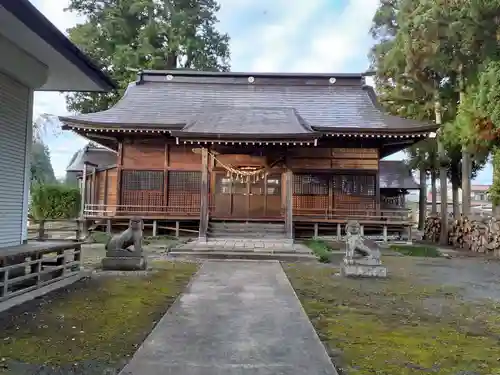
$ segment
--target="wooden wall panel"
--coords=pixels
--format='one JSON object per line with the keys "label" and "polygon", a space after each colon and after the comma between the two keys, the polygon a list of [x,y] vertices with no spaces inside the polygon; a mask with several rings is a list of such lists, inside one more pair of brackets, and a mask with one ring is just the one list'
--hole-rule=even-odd
{"label": "wooden wall panel", "polygon": [[[227,165],[236,166],[256,166],[261,167],[266,165],[266,158],[261,156],[242,155],[238,154],[234,155],[225,154],[225,155],[221,154],[216,157],[219,161]],[[215,167],[222,167],[217,161]]]}
{"label": "wooden wall panel", "polygon": [[379,159],[379,154],[377,149],[361,148],[332,148],[331,151],[331,155],[333,158],[362,159]]}
{"label": "wooden wall panel", "polygon": [[117,192],[118,194],[117,187],[118,189],[117,182],[117,170],[118,169],[114,168],[108,170],[107,197],[107,205],[111,207],[117,205]]}
{"label": "wooden wall panel", "polygon": [[331,164],[331,159],[324,158],[290,158],[287,162],[288,167],[292,169],[331,169],[332,165]]}
{"label": "wooden wall panel", "polygon": [[133,143],[131,144],[123,143],[123,162],[122,169],[136,169],[138,170],[145,169],[151,170],[158,169],[164,170],[165,150],[164,144],[155,144]]}
{"label": "wooden wall panel", "polygon": [[370,214],[365,210],[372,210],[376,208],[376,201],[375,196],[359,196],[337,195],[334,194],[334,209],[344,211],[360,211],[359,213],[363,212],[366,214]]}
{"label": "wooden wall panel", "polygon": [[308,147],[301,147],[299,148],[292,148],[287,151],[287,156],[291,158],[306,158],[310,157],[323,158],[331,158],[332,154],[332,148]]}
{"label": "wooden wall panel", "polygon": [[106,183],[106,171],[101,171],[97,172],[98,181],[97,190],[97,203],[100,204],[104,204],[105,200],[106,192],[105,193]]}
{"label": "wooden wall panel", "polygon": [[332,169],[340,169],[338,170],[347,169],[374,170],[378,170],[379,164],[378,159],[332,159],[331,164]]}
{"label": "wooden wall panel", "polygon": [[168,156],[169,169],[188,170],[201,170],[202,159],[201,158],[201,152],[192,152],[196,147],[192,145],[189,146],[185,145],[173,145],[169,147],[170,151],[169,158]]}

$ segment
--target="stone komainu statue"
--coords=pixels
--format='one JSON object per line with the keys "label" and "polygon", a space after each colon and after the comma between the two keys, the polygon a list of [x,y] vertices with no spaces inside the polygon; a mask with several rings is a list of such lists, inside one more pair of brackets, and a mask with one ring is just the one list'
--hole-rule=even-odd
{"label": "stone komainu statue", "polygon": [[361,231],[360,224],[356,221],[348,221],[345,228],[346,232],[346,257],[349,259],[353,259],[355,255],[359,255],[364,258],[379,260],[380,258],[380,252],[378,248],[372,249],[365,244],[362,236],[361,235]]}
{"label": "stone komainu statue", "polygon": [[[111,237],[105,247],[107,252],[115,252],[126,251],[141,254],[143,250],[142,248],[143,234],[143,223],[142,219],[138,218],[132,218],[129,223],[129,227],[124,231]],[[131,246],[134,246],[132,251]]]}

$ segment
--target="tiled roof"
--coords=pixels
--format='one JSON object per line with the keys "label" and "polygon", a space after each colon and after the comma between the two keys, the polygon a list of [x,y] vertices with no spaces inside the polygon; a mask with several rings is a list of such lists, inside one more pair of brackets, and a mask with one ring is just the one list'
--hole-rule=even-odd
{"label": "tiled roof", "polygon": [[105,167],[116,164],[117,160],[117,154],[114,152],[104,148],[98,148],[87,146],[77,152],[77,154],[71,159],[70,163],[66,169],[66,172],[82,172],[84,163],[89,162],[95,165],[99,168]]}
{"label": "tiled roof", "polygon": [[241,136],[249,135],[247,136],[263,135],[276,136],[289,135],[300,136],[315,135],[312,130],[297,113],[294,108],[247,107],[223,107],[204,110],[192,118],[190,122],[180,131],[171,133],[174,135],[181,136],[216,134],[221,135],[238,134]]}
{"label": "tiled roof", "polygon": [[[432,131],[436,126],[384,114],[379,108],[372,87],[364,85],[362,75],[304,75],[296,74],[220,73],[172,71],[168,72],[147,72],[142,74],[138,82],[130,85],[123,97],[115,106],[105,111],[60,118],[65,123],[111,128],[159,128],[171,130],[179,130],[186,126],[199,130],[211,129],[218,133],[228,133],[232,131],[245,131],[251,134],[271,133],[275,130],[270,126],[256,125],[256,119],[268,125],[278,120],[276,125],[280,132],[293,133],[298,131],[297,120],[282,122],[285,117],[290,120],[292,111],[300,118],[305,130],[308,126],[315,130],[332,131],[346,130],[351,131],[413,132],[420,131]],[[240,120],[253,126],[263,126],[248,130],[244,125],[229,122]],[[213,123],[218,119],[224,121],[224,125]],[[203,115],[211,118],[202,120]],[[262,114],[255,114],[258,108]]]}
{"label": "tiled roof", "polygon": [[380,167],[379,171],[380,175],[379,182],[380,180],[380,188],[410,189],[418,189],[420,185],[416,183],[410,170],[404,161],[380,160]]}

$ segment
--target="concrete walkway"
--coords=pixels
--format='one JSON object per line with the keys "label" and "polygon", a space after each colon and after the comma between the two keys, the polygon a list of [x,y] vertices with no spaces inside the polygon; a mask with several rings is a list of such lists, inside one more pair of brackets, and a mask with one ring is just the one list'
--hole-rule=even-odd
{"label": "concrete walkway", "polygon": [[325,350],[303,310],[279,262],[206,262],[186,292],[161,320],[120,375],[242,375],[337,375]]}

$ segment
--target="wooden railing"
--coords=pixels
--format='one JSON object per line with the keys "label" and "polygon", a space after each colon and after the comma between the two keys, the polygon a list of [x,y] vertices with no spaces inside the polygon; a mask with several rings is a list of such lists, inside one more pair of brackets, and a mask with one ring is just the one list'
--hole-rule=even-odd
{"label": "wooden railing", "polygon": [[169,217],[167,216],[176,217],[199,217],[200,213],[200,209],[199,206],[155,206],[133,205],[114,205],[92,204],[86,204],[84,208],[84,216],[87,218],[100,218],[135,215],[143,217]]}
{"label": "wooden railing", "polygon": [[76,219],[44,219],[42,220],[30,220],[28,227],[28,240],[42,241],[51,240],[64,240],[81,241],[83,237],[83,221]]}
{"label": "wooden railing", "polygon": [[339,222],[344,222],[348,220],[356,220],[368,223],[382,223],[386,222],[408,224],[412,223],[412,217],[411,210],[407,209],[398,209],[384,210],[368,209],[364,210],[354,209],[314,209],[294,208],[293,213],[294,219],[306,219]]}
{"label": "wooden railing", "polygon": [[69,241],[45,241],[41,242],[34,242],[0,249],[0,302],[36,289],[38,289],[51,283],[74,276],[78,276],[80,272],[81,250],[81,243]]}

